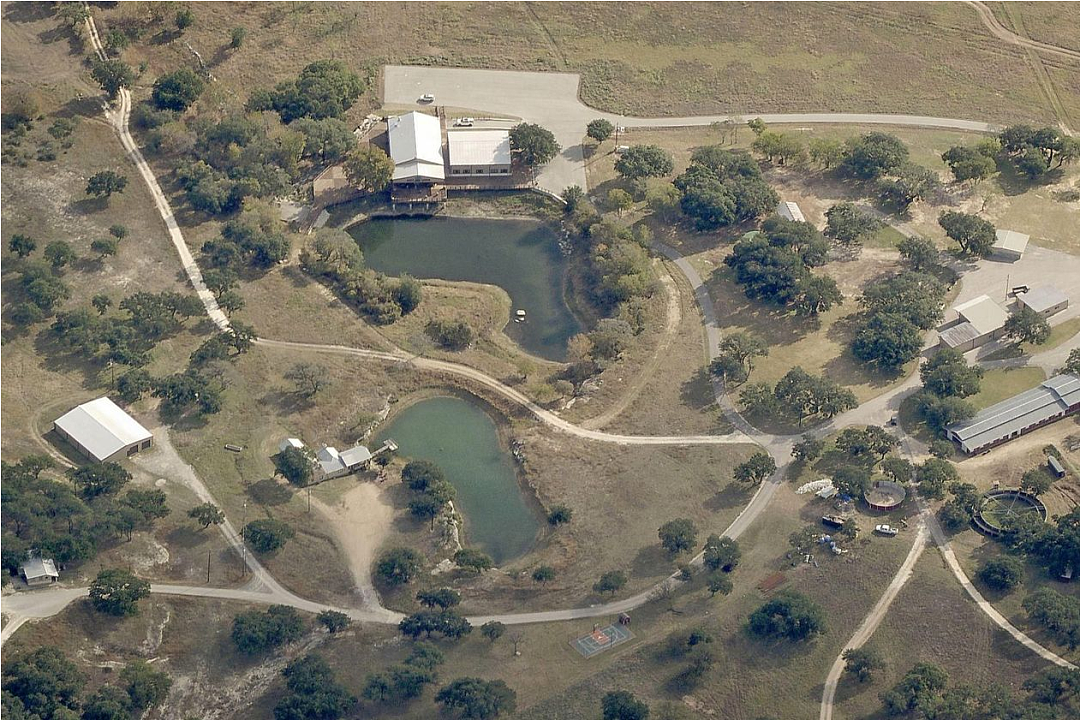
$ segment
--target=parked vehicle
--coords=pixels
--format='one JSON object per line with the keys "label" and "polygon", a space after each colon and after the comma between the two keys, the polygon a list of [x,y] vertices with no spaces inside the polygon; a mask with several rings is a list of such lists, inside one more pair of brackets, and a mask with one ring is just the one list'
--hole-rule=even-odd
{"label": "parked vehicle", "polygon": [[622,154],[629,150],[631,146],[625,145],[616,146],[615,151],[616,154]]}
{"label": "parked vehicle", "polygon": [[826,515],[821,518],[822,523],[828,526],[836,528],[841,528],[844,526],[845,518],[837,515]]}
{"label": "parked vehicle", "polygon": [[894,536],[898,534],[898,528],[893,527],[887,524],[879,524],[875,526],[875,532],[887,536]]}
{"label": "parked vehicle", "polygon": [[421,103],[430,103],[434,101],[435,97],[432,93],[426,93],[421,95],[419,99]]}
{"label": "parked vehicle", "polygon": [[458,118],[453,124],[458,127],[470,127],[474,125],[476,119],[469,117]]}

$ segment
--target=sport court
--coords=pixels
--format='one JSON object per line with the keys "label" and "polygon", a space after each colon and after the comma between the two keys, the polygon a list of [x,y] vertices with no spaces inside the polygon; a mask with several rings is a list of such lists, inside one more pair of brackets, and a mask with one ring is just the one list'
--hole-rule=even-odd
{"label": "sport court", "polygon": [[613,624],[604,628],[598,629],[587,635],[572,640],[571,644],[582,656],[587,658],[632,639],[634,635],[629,629],[623,626]]}

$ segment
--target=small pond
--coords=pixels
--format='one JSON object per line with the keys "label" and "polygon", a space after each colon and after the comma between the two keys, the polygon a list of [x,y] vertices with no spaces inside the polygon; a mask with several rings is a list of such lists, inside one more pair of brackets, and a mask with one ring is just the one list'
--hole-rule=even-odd
{"label": "small pond", "polygon": [[367,265],[377,271],[395,275],[407,273],[415,277],[494,284],[506,290],[513,304],[512,314],[518,310],[526,310],[525,322],[508,322],[505,333],[527,351],[541,357],[560,361],[565,359],[568,339],[582,329],[565,302],[563,292],[566,276],[567,261],[560,253],[555,232],[539,222],[526,220],[458,218],[380,218],[359,224],[349,230],[363,251]]}
{"label": "small pond", "polygon": [[518,479],[513,459],[500,445],[495,422],[477,404],[455,397],[441,396],[419,402],[407,408],[377,435],[375,446],[390,436],[399,444],[399,454],[407,458],[429,460],[439,465],[457,492],[455,505],[464,518],[464,544],[480,548],[500,564],[520,556],[532,546],[538,534],[539,520],[536,512],[529,506]]}

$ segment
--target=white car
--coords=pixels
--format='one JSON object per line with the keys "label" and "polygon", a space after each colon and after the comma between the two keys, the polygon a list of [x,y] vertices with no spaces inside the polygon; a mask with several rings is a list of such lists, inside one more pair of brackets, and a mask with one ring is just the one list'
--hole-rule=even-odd
{"label": "white car", "polygon": [[454,123],[454,125],[460,127],[470,127],[474,125],[476,119],[469,117],[458,118]]}
{"label": "white car", "polygon": [[434,101],[435,97],[432,93],[426,93],[421,95],[419,99],[421,103],[430,103]]}
{"label": "white car", "polygon": [[898,534],[898,528],[893,527],[887,524],[879,524],[875,526],[875,532],[883,535],[890,536],[894,536]]}

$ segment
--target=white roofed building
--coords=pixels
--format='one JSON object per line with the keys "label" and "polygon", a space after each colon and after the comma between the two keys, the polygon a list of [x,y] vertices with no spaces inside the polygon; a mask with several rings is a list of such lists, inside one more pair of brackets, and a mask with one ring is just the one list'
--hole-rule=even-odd
{"label": "white roofed building", "polygon": [[20,567],[20,574],[28,586],[34,587],[53,583],[59,579],[59,574],[53,559],[34,556],[27,559]]}
{"label": "white roofed building", "polygon": [[1016,231],[998,229],[996,233],[996,240],[992,247],[991,257],[1011,262],[1019,260],[1026,249],[1030,236]]}
{"label": "white roofed building", "polygon": [[777,213],[782,217],[791,221],[806,222],[805,218],[797,203],[790,201],[782,201],[777,208]]}
{"label": "white roofed building", "polygon": [[952,308],[957,316],[957,320],[939,330],[940,345],[964,352],[980,346],[1003,335],[1005,322],[1008,318],[1008,313],[987,295],[982,295]]}
{"label": "white roofed building", "polygon": [[1063,292],[1052,286],[1040,286],[1018,295],[1017,302],[1022,307],[1027,307],[1045,317],[1049,317],[1067,308],[1069,304],[1069,297]]}
{"label": "white roofed building", "polygon": [[81,453],[96,462],[103,462],[121,458],[149,448],[152,443],[152,433],[145,428],[106,396],[78,406],[54,421],[54,428],[58,434],[70,443]]}
{"label": "white roofed building", "polygon": [[508,129],[461,129],[447,131],[450,171],[451,175],[465,176],[510,174],[511,169],[511,151]]}
{"label": "white roofed building", "polygon": [[986,408],[967,421],[948,426],[947,431],[950,438],[959,444],[962,450],[969,454],[979,453],[1040,427],[1077,412],[1080,408],[1080,378],[1070,374],[1061,374],[1046,380],[1037,387]]}
{"label": "white roofed building", "polygon": [[392,178],[393,184],[431,184],[445,179],[444,160],[442,150],[442,136],[441,121],[437,117],[414,111],[399,116],[389,117],[388,122],[388,131],[390,154],[395,166]]}

